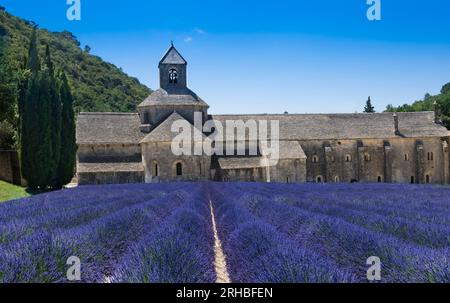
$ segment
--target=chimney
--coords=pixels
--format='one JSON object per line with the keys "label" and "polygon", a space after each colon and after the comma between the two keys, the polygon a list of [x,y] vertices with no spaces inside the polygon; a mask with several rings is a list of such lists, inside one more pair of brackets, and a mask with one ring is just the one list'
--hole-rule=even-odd
{"label": "chimney", "polygon": [[399,127],[399,122],[397,113],[394,113],[393,115],[394,121],[395,135],[399,135],[400,134]]}
{"label": "chimney", "polygon": [[434,117],[434,121],[436,124],[440,124],[441,123],[440,116],[440,110],[439,106],[435,100],[433,104]]}

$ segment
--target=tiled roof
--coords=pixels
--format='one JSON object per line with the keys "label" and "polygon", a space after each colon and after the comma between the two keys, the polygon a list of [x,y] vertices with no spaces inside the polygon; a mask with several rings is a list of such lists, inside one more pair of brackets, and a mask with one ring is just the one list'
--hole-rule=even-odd
{"label": "tiled roof", "polygon": [[180,132],[172,132],[172,124],[178,121],[183,121],[183,123],[189,124],[192,130],[192,138],[194,141],[197,137],[203,140],[207,137],[191,124],[184,118],[176,112],[174,112],[163,122],[144,138],[139,143],[158,142],[171,142]]}
{"label": "tiled roof", "polygon": [[145,136],[140,130],[140,122],[139,115],[135,113],[80,113],[77,118],[76,127],[76,136],[78,144],[137,144]]}
{"label": "tiled roof", "polygon": [[263,167],[263,164],[260,157],[225,157],[223,158],[219,158],[218,161],[221,168],[225,170],[230,169],[248,169],[252,168]]}
{"label": "tiled roof", "polygon": [[160,61],[160,64],[187,64],[187,62],[177,50],[173,45],[168,49],[168,50]]}
{"label": "tiled roof", "polygon": [[[280,133],[280,140],[318,140],[380,138],[378,139],[398,137],[395,133],[393,113],[388,113],[360,114],[295,114],[265,115],[214,115],[213,119],[220,121],[226,130],[225,124],[226,120],[243,120],[244,122],[250,120],[267,120],[270,134],[270,121],[275,120],[279,121]],[[398,113],[400,136],[405,137],[441,137],[448,136],[449,132],[444,126],[434,123],[434,112],[414,112],[412,113]]]}
{"label": "tiled roof", "polygon": [[194,105],[207,106],[209,105],[188,88],[178,87],[164,89],[162,88],[156,90],[141,103],[139,107],[153,106],[158,105],[174,105],[178,106],[189,105]]}

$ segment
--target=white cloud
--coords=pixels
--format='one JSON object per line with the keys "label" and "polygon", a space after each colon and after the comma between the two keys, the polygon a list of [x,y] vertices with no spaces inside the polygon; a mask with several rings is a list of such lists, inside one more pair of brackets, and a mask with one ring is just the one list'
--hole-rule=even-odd
{"label": "white cloud", "polygon": [[200,28],[196,28],[195,31],[197,34],[201,35],[206,34],[206,31]]}
{"label": "white cloud", "polygon": [[184,42],[188,43],[193,41],[193,38],[189,36],[185,38],[184,41]]}

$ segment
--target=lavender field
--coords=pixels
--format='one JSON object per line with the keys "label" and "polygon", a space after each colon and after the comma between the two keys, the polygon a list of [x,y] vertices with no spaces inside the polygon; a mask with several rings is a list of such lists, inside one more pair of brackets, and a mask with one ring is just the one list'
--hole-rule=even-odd
{"label": "lavender field", "polygon": [[[336,283],[368,282],[366,260],[373,255],[381,258],[381,282],[450,282],[450,188],[430,186],[384,184],[270,184],[246,183],[172,183],[168,184],[88,186],[40,195],[0,204],[0,282],[67,282],[68,258],[75,255],[81,262],[81,282],[138,282],[151,283],[170,282],[213,283],[217,281],[303,283],[329,282]],[[218,258],[218,246],[225,259]]]}

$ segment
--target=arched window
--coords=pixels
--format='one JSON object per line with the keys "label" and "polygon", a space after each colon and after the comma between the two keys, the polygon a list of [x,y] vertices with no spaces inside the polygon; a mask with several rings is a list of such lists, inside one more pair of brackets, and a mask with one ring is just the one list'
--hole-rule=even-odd
{"label": "arched window", "polygon": [[404,157],[404,159],[405,161],[409,161],[409,154],[405,154]]}
{"label": "arched window", "polygon": [[314,163],[318,163],[319,161],[319,159],[317,155],[314,155],[312,158],[312,162]]}
{"label": "arched window", "polygon": [[338,176],[334,176],[336,177],[334,179],[335,183],[339,183],[340,181]]}
{"label": "arched window", "polygon": [[382,177],[380,176],[379,175],[377,181],[378,179],[378,183],[381,183],[382,181]]}
{"label": "arched window", "polygon": [[182,163],[177,163],[176,166],[176,175],[178,176],[182,176],[183,174],[182,167]]}
{"label": "arched window", "polygon": [[415,184],[415,177],[413,176],[411,176],[411,184]]}
{"label": "arched window", "polygon": [[169,70],[169,83],[175,84],[178,83],[178,77],[177,70],[173,68]]}
{"label": "arched window", "polygon": [[347,162],[351,162],[352,160],[352,159],[351,155],[347,154],[345,157],[345,161]]}
{"label": "arched window", "polygon": [[323,180],[322,176],[317,176],[316,179],[317,184],[318,183],[322,183],[323,181]]}
{"label": "arched window", "polygon": [[286,183],[290,183],[289,177],[286,178]]}
{"label": "arched window", "polygon": [[365,153],[364,156],[364,160],[367,162],[371,161],[371,157],[369,153]]}
{"label": "arched window", "polygon": [[430,175],[426,175],[426,184],[429,184],[431,180]]}

